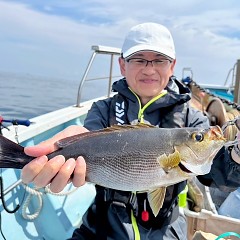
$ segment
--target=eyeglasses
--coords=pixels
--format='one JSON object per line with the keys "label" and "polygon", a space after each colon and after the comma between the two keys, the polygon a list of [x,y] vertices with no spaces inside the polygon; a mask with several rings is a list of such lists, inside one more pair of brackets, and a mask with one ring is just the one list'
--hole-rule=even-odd
{"label": "eyeglasses", "polygon": [[140,58],[128,58],[130,59],[126,59],[126,63],[127,62],[133,66],[143,68],[148,66],[148,63],[151,63],[153,67],[158,68],[164,68],[169,66],[172,62],[172,60],[168,59],[160,59],[148,60]]}

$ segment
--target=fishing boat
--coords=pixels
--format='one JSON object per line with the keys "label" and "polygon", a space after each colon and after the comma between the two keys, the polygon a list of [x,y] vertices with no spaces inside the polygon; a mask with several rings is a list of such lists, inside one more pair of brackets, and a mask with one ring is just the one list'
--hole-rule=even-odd
{"label": "fishing boat", "polygon": [[[37,189],[32,185],[26,185],[22,183],[20,170],[12,169],[2,169],[1,176],[1,190],[0,227],[0,239],[6,239],[37,240],[41,239],[56,240],[66,239],[71,236],[73,230],[79,226],[83,215],[95,197],[95,187],[91,184],[86,184],[79,188],[75,188],[70,184],[59,194],[52,193],[48,187]],[[24,146],[28,146],[35,145],[49,138],[70,125],[83,125],[85,117],[93,102],[111,96],[111,87],[113,80],[114,58],[120,56],[120,49],[116,48],[101,46],[92,46],[92,54],[79,85],[76,104],[27,120],[12,120],[7,127],[2,129],[2,134],[6,137]],[[107,78],[108,84],[108,90],[104,96],[86,101],[82,101],[82,94],[85,84],[88,79],[88,75],[95,59],[98,55],[103,55],[110,58],[109,74]],[[207,91],[200,87],[190,78],[191,81],[184,83],[191,87],[193,94],[193,104],[200,109],[209,114],[211,113],[211,102],[218,98],[216,96],[208,95]],[[215,217],[216,213],[204,205],[199,212],[195,212],[188,207],[183,208],[185,213],[188,218],[189,230],[189,240],[196,230],[202,229],[200,225],[194,226],[195,220],[204,219],[210,215]],[[240,220],[230,219],[223,217],[223,221],[231,222],[233,226],[240,226]],[[213,114],[208,118],[212,119],[212,124],[218,124],[217,120],[213,123]],[[4,118],[0,119],[0,123],[4,123]],[[194,91],[195,87],[202,91]],[[235,110],[239,111],[238,104]],[[228,230],[238,231],[234,228]],[[217,220],[221,217],[216,216]],[[207,230],[210,228],[206,228],[202,230]],[[207,225],[205,220],[204,224]]]}
{"label": "fishing boat", "polygon": [[[211,125],[219,125],[221,128],[225,122],[231,120],[240,115],[240,87],[239,83],[240,79],[240,60],[238,60],[230,70],[227,78],[224,85],[220,85],[200,84],[195,82],[193,76],[193,72],[190,67],[183,68],[182,75],[182,82],[190,88],[192,96],[191,104],[196,108],[204,113],[209,119]],[[234,140],[237,130],[235,126],[232,126],[226,131],[225,136],[228,140]],[[232,72],[232,80],[229,86],[226,85],[231,72]]]}
{"label": "fishing boat", "polygon": [[[0,209],[0,239],[13,239],[28,240],[26,239],[37,240],[43,239],[50,240],[61,240],[69,238],[72,234],[73,230],[79,226],[83,215],[95,197],[95,187],[91,184],[87,184],[77,189],[70,185],[65,188],[61,193],[57,194],[52,193],[49,188],[40,189],[36,189],[31,185],[26,186],[22,183],[20,170],[12,169],[2,169],[1,172],[2,187]],[[79,85],[77,99],[75,104],[31,119],[23,120],[11,120],[0,118],[0,123],[7,124],[6,128],[1,129],[3,136],[18,143],[23,146],[28,146],[35,145],[45,140],[71,125],[83,125],[85,117],[93,102],[111,96],[111,86],[114,79],[113,75],[114,65],[114,58],[120,55],[120,49],[116,48],[101,46],[92,46],[93,52]],[[104,96],[86,101],[82,102],[82,91],[90,70],[96,57],[102,55],[110,60],[109,74],[107,78],[109,87]],[[96,80],[102,80],[101,77]]]}
{"label": "fishing boat", "polygon": [[[239,84],[240,80],[240,60],[238,60],[230,70],[223,86],[219,85],[199,84],[194,81],[193,76],[193,71],[188,67],[183,69],[182,82],[190,88],[192,96],[191,105],[203,112],[209,119],[211,125],[219,125],[221,128],[225,122],[240,116],[240,88]],[[221,235],[223,233],[227,233],[231,232],[240,234],[240,219],[229,216],[219,214],[219,210],[229,194],[228,192],[224,192],[214,188],[204,186],[195,178],[188,181],[188,203],[183,210],[188,222],[188,239],[192,239],[196,231],[201,231],[207,233],[211,233],[217,236]],[[234,140],[238,129],[234,126],[230,126],[224,133],[225,137],[229,140]],[[232,80],[229,86],[226,85],[230,75],[232,73]]]}

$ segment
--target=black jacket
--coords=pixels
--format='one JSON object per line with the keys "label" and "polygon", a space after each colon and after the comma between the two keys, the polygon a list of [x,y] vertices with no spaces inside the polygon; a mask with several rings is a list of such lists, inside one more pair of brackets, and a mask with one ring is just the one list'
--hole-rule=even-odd
{"label": "black jacket", "polygon": [[[91,107],[85,120],[84,126],[90,130],[96,130],[108,127],[113,124],[132,124],[137,122],[141,118],[146,122],[156,126],[177,128],[182,127],[198,127],[209,128],[209,123],[208,118],[199,111],[188,105],[191,98],[190,90],[172,77],[169,82],[166,88],[167,94],[153,102],[142,111],[141,103],[128,87],[126,80],[122,79],[114,83],[112,88],[117,94],[110,98],[96,102]],[[151,213],[149,222],[142,222],[141,218],[137,216],[142,239],[172,239],[185,239],[186,237],[184,222],[180,217],[175,221],[178,216],[175,211],[177,207],[177,198],[179,193],[185,188],[186,181],[168,187],[163,206],[156,218]],[[233,161],[230,156],[228,150],[223,147],[215,157],[210,173],[204,176],[198,176],[199,180],[205,185],[217,187],[221,189],[230,191],[236,188],[240,185],[240,165]],[[108,239],[131,239],[131,230],[127,229],[125,223],[131,224],[129,213],[127,219],[126,214],[127,210],[118,209],[110,204],[108,207],[107,227],[108,229],[107,233]],[[93,219],[99,217],[96,213],[96,201],[84,216],[83,225],[74,233],[75,239],[95,239],[97,224]],[[139,196],[139,202],[138,211],[143,207]],[[80,237],[85,235],[90,237]],[[183,221],[183,225],[179,224]]]}
{"label": "black jacket", "polygon": [[[144,120],[154,125],[172,127],[198,127],[209,128],[209,122],[206,116],[205,116],[199,111],[188,105],[185,110],[182,105],[188,102],[191,98],[190,90],[179,82],[172,76],[166,88],[168,94],[154,102],[144,111]],[[237,188],[240,184],[240,165],[232,160],[228,150],[223,147],[216,156],[213,162],[212,168],[210,173],[204,176],[198,177],[201,182],[206,185],[220,188],[222,190],[227,191],[231,191]],[[88,114],[84,124],[85,127],[90,130],[96,130],[108,127],[111,125],[112,116],[111,115],[111,108],[113,108],[112,103],[113,98],[107,98],[109,99],[99,101],[94,103]],[[140,106],[136,97],[129,89],[125,79],[121,79],[113,84],[112,88],[114,92],[117,92],[124,97],[124,100],[128,103],[126,107],[126,115],[124,123],[130,123],[137,120]]]}

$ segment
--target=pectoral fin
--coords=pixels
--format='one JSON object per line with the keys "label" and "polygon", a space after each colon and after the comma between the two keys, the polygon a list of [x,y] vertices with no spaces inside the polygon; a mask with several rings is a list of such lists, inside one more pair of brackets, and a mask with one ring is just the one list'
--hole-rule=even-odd
{"label": "pectoral fin", "polygon": [[166,187],[162,187],[162,188],[157,189],[148,193],[148,200],[153,213],[155,217],[156,217],[162,207],[164,200],[166,191]]}
{"label": "pectoral fin", "polygon": [[174,167],[178,166],[178,164],[179,164],[181,160],[179,152],[176,149],[174,152],[168,155],[165,154],[165,153],[161,155],[157,158],[158,161],[160,166],[165,170],[166,170],[166,172],[170,169]]}

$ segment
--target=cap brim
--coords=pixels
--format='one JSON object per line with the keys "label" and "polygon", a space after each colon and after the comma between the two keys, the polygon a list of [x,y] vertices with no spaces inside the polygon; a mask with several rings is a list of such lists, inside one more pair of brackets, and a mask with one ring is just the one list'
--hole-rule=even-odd
{"label": "cap brim", "polygon": [[138,52],[143,51],[151,51],[156,52],[171,58],[171,59],[175,59],[175,54],[172,50],[162,49],[158,47],[155,47],[147,45],[139,45],[135,46],[129,49],[125,52],[122,53],[124,59],[125,58],[130,57],[132,55]]}

